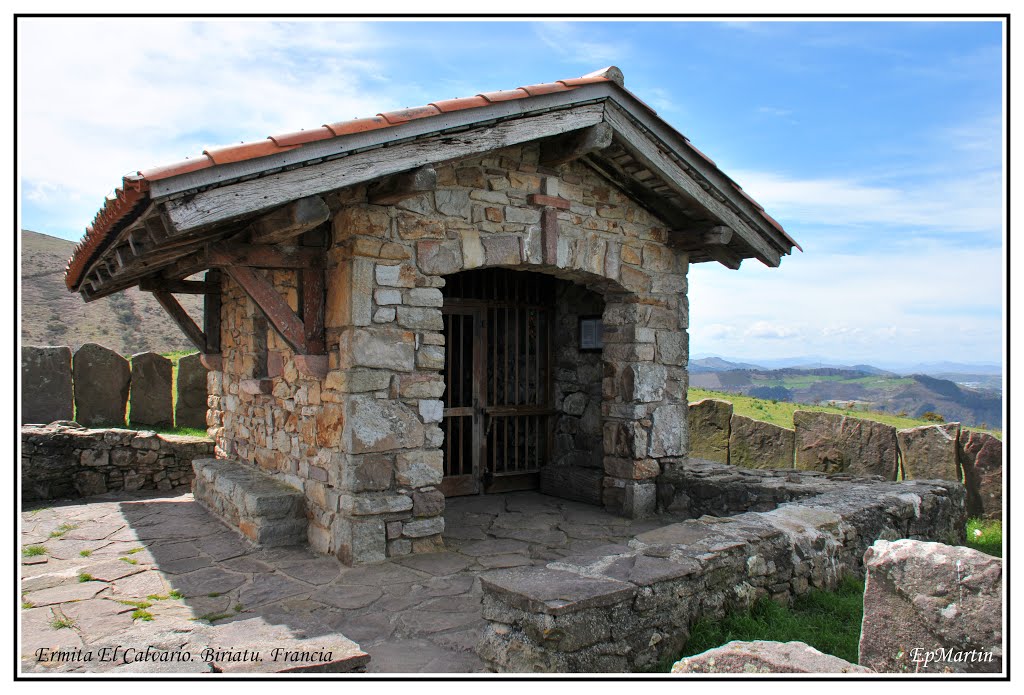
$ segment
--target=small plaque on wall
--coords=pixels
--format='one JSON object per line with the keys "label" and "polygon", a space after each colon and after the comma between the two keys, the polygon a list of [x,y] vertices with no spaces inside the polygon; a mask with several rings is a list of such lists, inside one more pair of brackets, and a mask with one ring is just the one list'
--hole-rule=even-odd
{"label": "small plaque on wall", "polygon": [[603,329],[601,317],[597,316],[581,316],[579,320],[580,351],[600,351],[603,346],[602,335]]}

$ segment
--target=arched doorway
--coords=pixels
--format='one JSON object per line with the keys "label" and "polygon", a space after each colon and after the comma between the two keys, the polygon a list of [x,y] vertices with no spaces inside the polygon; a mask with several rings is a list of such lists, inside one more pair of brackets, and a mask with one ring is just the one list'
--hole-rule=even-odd
{"label": "arched doorway", "polygon": [[448,496],[532,489],[539,487],[541,470],[552,461],[555,401],[552,346],[555,314],[555,278],[540,274],[497,268],[459,272],[445,278],[443,316],[446,358],[443,373],[445,383],[443,429],[444,435],[444,478],[441,489]]}

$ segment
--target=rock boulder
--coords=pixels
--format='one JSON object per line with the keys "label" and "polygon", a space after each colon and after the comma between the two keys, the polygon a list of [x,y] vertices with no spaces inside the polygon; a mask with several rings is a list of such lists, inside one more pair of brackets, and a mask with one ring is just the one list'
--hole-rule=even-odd
{"label": "rock boulder", "polygon": [[838,657],[823,653],[803,642],[733,641],[721,646],[680,660],[673,665],[672,673],[730,673],[745,674],[768,673],[872,673],[871,669],[853,664]]}
{"label": "rock boulder", "polygon": [[59,420],[71,420],[73,416],[73,399],[71,357],[70,347],[46,347],[24,346],[21,351],[22,403],[21,423],[44,424]]}
{"label": "rock boulder", "polygon": [[959,459],[968,493],[967,502],[967,512],[969,517],[982,517],[987,519],[1002,520],[1002,441],[988,434],[976,432],[962,431],[959,438]]}
{"label": "rock boulder", "polygon": [[133,354],[131,362],[130,421],[132,426],[145,425],[162,428],[173,428],[172,391],[172,366],[170,360],[153,352]]}
{"label": "rock boulder", "polygon": [[731,419],[728,454],[730,464],[747,468],[769,469],[792,468],[794,463],[795,434],[794,430],[734,414]]}
{"label": "rock boulder", "polygon": [[123,427],[125,423],[125,412],[128,396],[131,373],[127,360],[115,352],[97,344],[87,343],[75,352],[72,364],[76,413],[75,420],[86,427]]}
{"label": "rock boulder", "polygon": [[198,352],[181,358],[178,363],[178,370],[176,384],[175,422],[178,427],[206,428],[207,400],[207,371],[201,362],[201,356]]}
{"label": "rock boulder", "polygon": [[961,477],[958,465],[958,448],[957,443],[960,430],[960,423],[950,423],[942,425],[932,425],[900,430],[897,434],[903,469],[905,479],[939,479],[960,481]]}
{"label": "rock boulder", "polygon": [[729,463],[730,425],[733,413],[733,405],[725,400],[705,399],[690,404],[688,422],[690,437],[690,456],[722,463]]}
{"label": "rock boulder", "polygon": [[1002,670],[1002,560],[966,547],[904,539],[891,542],[879,540],[865,553],[866,582],[863,619],[859,651],[859,663],[880,672],[893,673],[919,672],[998,673]]}
{"label": "rock boulder", "polygon": [[795,468],[830,473],[846,472],[855,475],[879,475],[888,480],[895,480],[897,469],[897,441],[895,428],[881,423],[830,413],[797,410],[794,414],[795,436]]}

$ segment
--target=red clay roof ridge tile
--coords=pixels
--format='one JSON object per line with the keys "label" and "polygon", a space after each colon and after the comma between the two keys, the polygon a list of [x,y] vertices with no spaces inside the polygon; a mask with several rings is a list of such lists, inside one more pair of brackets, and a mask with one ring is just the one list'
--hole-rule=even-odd
{"label": "red clay roof ridge tile", "polygon": [[[260,158],[292,150],[314,142],[398,125],[411,121],[458,111],[484,107],[491,104],[572,90],[590,84],[613,82],[654,114],[653,110],[625,89],[622,71],[614,66],[609,66],[580,77],[433,102],[426,105],[381,113],[373,117],[326,124],[316,128],[269,136],[264,140],[207,148],[201,156],[139,171],[136,175],[125,176],[113,199],[106,200],[69,261],[65,281],[69,289],[77,289],[87,265],[101,248],[118,223],[135,209],[138,202],[148,196],[149,183],[222,165]],[[765,219],[784,234],[780,225],[754,202]],[[687,145],[714,166],[713,161],[694,147],[684,136]]]}

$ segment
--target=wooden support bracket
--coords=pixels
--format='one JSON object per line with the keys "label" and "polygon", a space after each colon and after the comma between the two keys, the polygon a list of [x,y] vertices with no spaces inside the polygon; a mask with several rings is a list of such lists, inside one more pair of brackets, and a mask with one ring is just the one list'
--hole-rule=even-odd
{"label": "wooden support bracket", "polygon": [[239,284],[288,344],[299,354],[310,354],[310,346],[307,340],[304,322],[297,317],[288,304],[266,278],[258,274],[250,267],[239,265],[228,265],[224,269],[234,281]]}
{"label": "wooden support bracket", "polygon": [[591,126],[575,131],[546,143],[542,144],[539,165],[546,167],[556,167],[584,156],[593,152],[605,149],[612,144],[613,130],[609,124],[602,122]]}
{"label": "wooden support bracket", "polygon": [[430,166],[425,166],[409,171],[400,173],[371,186],[368,192],[368,203],[382,205],[390,205],[413,196],[436,189],[437,179],[436,170]]}
{"label": "wooden support bracket", "polygon": [[209,352],[207,345],[207,336],[196,324],[171,293],[165,290],[154,290],[153,296],[199,351],[205,353]]}
{"label": "wooden support bracket", "polygon": [[261,217],[252,223],[247,230],[252,244],[276,244],[298,236],[321,225],[330,218],[330,209],[320,196],[311,196],[296,200]]}

